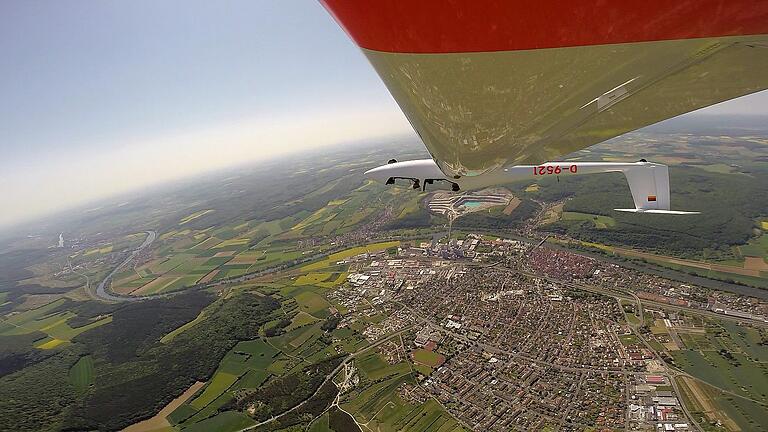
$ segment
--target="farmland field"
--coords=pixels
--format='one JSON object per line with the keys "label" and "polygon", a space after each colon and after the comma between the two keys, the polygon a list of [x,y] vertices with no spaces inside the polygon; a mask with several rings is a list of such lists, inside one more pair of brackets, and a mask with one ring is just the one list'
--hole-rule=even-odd
{"label": "farmland field", "polygon": [[247,245],[250,239],[246,238],[237,238],[235,239],[226,240],[218,244],[213,248],[218,249],[220,249],[233,246],[240,246]]}
{"label": "farmland field", "polygon": [[46,334],[48,336],[35,342],[35,347],[46,350],[56,348],[68,342],[77,335],[92,329],[111,322],[113,317],[108,316],[73,329],[67,322],[74,318],[78,315],[68,310],[53,312],[65,303],[65,299],[59,299],[46,305],[26,311],[6,319],[4,323],[0,323],[0,335],[10,336],[28,334],[38,331]]}
{"label": "farmland field", "polygon": [[374,381],[387,376],[396,376],[410,373],[410,368],[408,364],[404,362],[398,363],[390,366],[380,355],[374,352],[358,359],[357,364],[360,369],[368,379]]}
{"label": "farmland field", "polygon": [[291,321],[290,325],[285,328],[286,331],[291,331],[297,328],[310,324],[317,322],[319,319],[305,312],[301,311],[293,317],[292,321]]}
{"label": "farmland field", "polygon": [[238,378],[238,376],[222,372],[217,372],[205,388],[202,394],[193,400],[190,405],[198,410],[203,408],[212,402],[231,386]]}
{"label": "farmland field", "polygon": [[750,240],[748,244],[739,247],[739,251],[743,256],[758,257],[768,257],[768,233],[763,233],[762,235],[754,239]]}
{"label": "farmland field", "polygon": [[37,326],[32,322],[48,314],[65,303],[65,299],[59,299],[41,307],[18,314],[4,320],[15,327],[19,327],[23,330],[28,328],[29,331],[33,331],[38,329]]}
{"label": "farmland field", "polygon": [[69,374],[69,380],[78,392],[83,392],[87,390],[90,385],[94,382],[94,366],[92,356],[83,356],[71,367]]}
{"label": "farmland field", "polygon": [[187,427],[183,430],[190,432],[207,432],[211,431],[224,432],[233,432],[238,431],[255,423],[254,421],[244,414],[231,411],[226,411]]}
{"label": "farmland field", "polygon": [[252,389],[257,388],[272,375],[265,370],[257,370],[253,369],[255,370],[250,370],[240,377],[240,379],[233,385],[232,389]]}
{"label": "farmland field", "polygon": [[324,272],[326,273],[316,272],[310,272],[312,273],[305,274],[298,277],[295,282],[295,285],[314,285],[325,281],[331,277],[332,273]]}
{"label": "farmland field", "polygon": [[298,336],[294,338],[289,341],[290,346],[296,348],[300,347],[310,340],[318,336],[321,332],[320,327],[320,323],[314,325],[306,327],[300,328],[289,334],[292,334],[298,332]]}
{"label": "farmland field", "polygon": [[568,221],[589,221],[593,223],[596,228],[602,229],[612,227],[616,225],[616,221],[612,217],[592,214],[566,211],[562,213],[562,219]]}
{"label": "farmland field", "polygon": [[452,416],[443,410],[438,403],[431,399],[420,405],[413,405],[402,400],[397,393],[397,388],[404,383],[413,383],[413,378],[408,374],[393,377],[372,385],[350,398],[342,405],[345,410],[351,412],[359,422],[365,423],[374,430],[385,432],[404,431],[435,432],[440,431],[459,432],[464,430]]}
{"label": "farmland field", "polygon": [[296,301],[299,305],[301,311],[305,312],[318,318],[325,318],[328,314],[327,309],[330,305],[324,297],[312,291],[304,291],[295,296]]}
{"label": "farmland field", "polygon": [[72,328],[65,321],[57,323],[51,327],[45,328],[40,330],[47,333],[52,337],[65,340],[70,340],[81,333],[108,323],[112,322],[112,317],[108,316],[83,326]]}
{"label": "farmland field", "polygon": [[163,276],[165,277],[160,277],[132,292],[131,295],[147,295],[156,294],[162,291],[167,287],[181,279],[181,277],[167,276]]}
{"label": "farmland field", "polygon": [[368,252],[376,252],[401,245],[399,241],[388,241],[390,242],[373,243],[368,245],[351,248],[331,255],[325,259],[305,266],[300,269],[303,271],[308,272],[329,267],[333,265],[337,262],[353,256]]}
{"label": "farmland field", "polygon": [[214,212],[216,210],[210,209],[205,209],[207,210],[202,210],[189,215],[183,218],[179,221],[179,225],[183,225],[188,223],[207,214]]}
{"label": "farmland field", "polygon": [[256,340],[239,342],[232,351],[237,352],[244,352],[250,354],[251,357],[248,361],[248,365],[253,368],[262,369],[266,368],[273,360],[274,356],[279,352],[277,350],[262,340],[260,338]]}
{"label": "farmland field", "polygon": [[236,255],[230,262],[230,264],[254,264],[262,260],[266,259],[266,251],[247,251]]}
{"label": "farmland field", "polygon": [[761,344],[759,335],[755,329],[742,329],[734,324],[718,321],[719,325],[708,327],[706,335],[686,336],[683,340],[688,349],[671,353],[674,357],[676,365],[692,375],[716,386],[758,401],[768,402],[768,348]]}
{"label": "farmland field", "polygon": [[728,395],[711,386],[686,377],[678,377],[677,382],[681,390],[681,398],[690,411],[696,416],[704,416],[712,422],[720,422],[726,430],[737,431],[762,430],[764,426],[768,425],[768,417],[765,410],[756,404],[744,399]]}
{"label": "farmland field", "polygon": [[215,246],[221,242],[222,240],[214,237],[210,237],[206,239],[202,241],[201,241],[192,248],[194,250],[207,250],[214,247]]}
{"label": "farmland field", "polygon": [[339,273],[334,273],[330,278],[325,281],[317,283],[317,287],[318,286],[325,288],[333,288],[338,286],[345,282],[347,278],[348,274],[347,272],[341,272]]}

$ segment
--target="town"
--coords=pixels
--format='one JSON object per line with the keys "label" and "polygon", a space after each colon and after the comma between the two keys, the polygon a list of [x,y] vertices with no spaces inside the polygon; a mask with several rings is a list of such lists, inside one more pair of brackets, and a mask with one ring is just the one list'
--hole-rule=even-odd
{"label": "town", "polygon": [[388,317],[364,330],[370,342],[404,329],[409,336],[403,348],[378,346],[379,353],[397,363],[407,350],[434,352],[436,361],[419,374],[419,386],[402,386],[401,398],[419,400],[432,397],[467,427],[476,430],[543,430],[554,425],[559,430],[583,430],[589,426],[602,430],[695,431],[691,423],[697,421],[687,412],[676,377],[691,378],[675,367],[669,352],[686,348],[681,338],[703,331],[700,314],[725,317],[755,326],[768,322],[768,304],[763,300],[717,291],[627,269],[615,264],[547,245],[483,235],[468,234],[459,239],[417,242],[393,250],[360,254],[339,264],[349,264],[348,281],[328,297],[348,310],[339,327],[352,326],[358,320],[382,314]]}

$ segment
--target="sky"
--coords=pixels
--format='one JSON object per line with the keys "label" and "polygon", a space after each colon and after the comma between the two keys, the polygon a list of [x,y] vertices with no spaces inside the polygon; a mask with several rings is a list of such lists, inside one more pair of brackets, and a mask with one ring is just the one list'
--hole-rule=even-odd
{"label": "sky", "polygon": [[[219,2],[193,0],[69,1],[7,0],[0,2],[0,190],[3,194],[0,226],[115,194],[235,164],[321,146],[412,133],[408,123],[363,55],[316,0],[230,0]],[[707,112],[715,114],[768,113],[768,92],[708,108]]]}

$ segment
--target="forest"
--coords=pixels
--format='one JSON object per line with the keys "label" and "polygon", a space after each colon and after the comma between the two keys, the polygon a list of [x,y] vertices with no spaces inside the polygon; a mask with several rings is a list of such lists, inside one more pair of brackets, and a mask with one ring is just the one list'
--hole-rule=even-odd
{"label": "forest", "polygon": [[702,214],[681,217],[672,215],[643,215],[615,212],[614,208],[633,208],[630,190],[622,174],[605,174],[575,177],[560,180],[548,179],[541,181],[539,191],[525,191],[529,183],[511,185],[521,195],[548,202],[553,202],[566,199],[563,210],[567,211],[609,216],[616,220],[616,226],[609,228],[596,228],[592,223],[585,221],[560,221],[541,228],[552,232],[563,233],[582,240],[612,245],[625,246],[691,258],[700,257],[705,250],[712,254],[727,254],[731,246],[746,243],[753,234],[756,219],[768,213],[768,172],[762,171],[753,172],[751,176],[706,172],[699,168],[682,166],[670,168],[672,209],[698,211]]}
{"label": "forest", "polygon": [[[0,412],[5,412],[1,430],[68,430],[119,429],[150,416],[197,380],[206,380],[218,366],[223,356],[239,341],[253,339],[271,311],[280,306],[273,298],[244,293],[222,302],[207,319],[177,336],[171,344],[162,344],[159,340],[165,333],[194,318],[202,308],[213,300],[213,295],[203,292],[192,292],[167,299],[161,299],[130,304],[113,311],[113,322],[81,335],[69,346],[35,364],[0,379]],[[84,393],[78,393],[68,379],[69,369],[86,354],[94,358],[96,382]]]}

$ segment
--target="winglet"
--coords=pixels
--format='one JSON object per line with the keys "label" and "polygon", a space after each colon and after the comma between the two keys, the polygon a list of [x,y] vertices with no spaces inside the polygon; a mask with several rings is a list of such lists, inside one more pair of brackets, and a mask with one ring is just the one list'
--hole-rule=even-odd
{"label": "winglet", "polygon": [[618,211],[638,213],[665,214],[683,215],[688,214],[698,214],[698,212],[675,211],[670,209],[670,191],[668,167],[665,165],[648,162],[640,162],[635,165],[621,169],[625,176],[628,182],[635,206],[635,209],[614,209]]}

